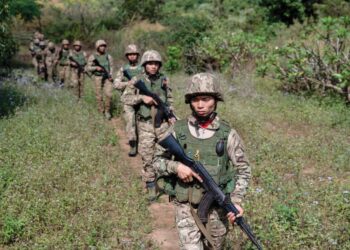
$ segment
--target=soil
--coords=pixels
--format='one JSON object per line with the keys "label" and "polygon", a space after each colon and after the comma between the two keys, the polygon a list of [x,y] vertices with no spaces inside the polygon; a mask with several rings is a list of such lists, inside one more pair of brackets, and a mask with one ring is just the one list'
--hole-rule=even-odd
{"label": "soil", "polygon": [[[153,203],[149,206],[149,211],[151,215],[152,219],[152,232],[147,236],[162,250],[178,250],[178,236],[177,231],[175,227],[175,214],[174,207],[168,200],[166,196],[162,196],[157,202]],[[141,171],[142,161],[140,156],[132,157],[128,156],[129,149],[128,140],[124,128],[125,127],[124,122],[121,118],[113,118],[111,121],[114,127],[116,132],[119,139],[120,149],[122,153],[121,156],[138,175]]]}

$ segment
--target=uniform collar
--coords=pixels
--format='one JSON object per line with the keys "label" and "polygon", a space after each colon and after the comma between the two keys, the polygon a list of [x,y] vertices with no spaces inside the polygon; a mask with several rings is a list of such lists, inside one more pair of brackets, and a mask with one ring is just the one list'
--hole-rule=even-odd
{"label": "uniform collar", "polygon": [[[207,128],[204,129],[213,130],[218,130],[220,126],[220,119],[217,115],[212,122]],[[187,117],[188,121],[188,122],[191,126],[199,128],[198,127],[198,122],[196,118],[192,115],[191,115]]]}

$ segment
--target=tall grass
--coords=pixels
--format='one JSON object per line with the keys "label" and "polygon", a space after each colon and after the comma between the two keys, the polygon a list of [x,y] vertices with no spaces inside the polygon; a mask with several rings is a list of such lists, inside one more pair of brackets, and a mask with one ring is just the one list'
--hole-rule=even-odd
{"label": "tall grass", "polygon": [[151,245],[144,236],[150,229],[147,207],[138,176],[131,172],[127,163],[120,158],[120,150],[117,144],[118,139],[113,130],[97,112],[90,82],[88,82],[86,95],[83,101],[78,102],[72,94],[65,90],[59,90],[49,87],[17,86],[12,83],[2,85],[0,90],[8,89],[6,98],[11,98],[10,90],[16,93],[17,99],[26,101],[12,110],[9,116],[0,118],[0,248],[13,249],[80,249],[97,247],[99,249],[132,249],[143,248]]}
{"label": "tall grass", "polygon": [[[275,83],[270,80],[257,78],[248,74],[237,76],[229,81],[222,79],[226,102],[218,104],[218,112],[222,118],[230,123],[239,133],[243,137],[252,167],[253,178],[244,205],[246,216],[254,231],[268,249],[350,249],[350,122],[350,111],[347,106],[336,99],[323,100],[287,95],[274,89]],[[184,104],[184,92],[187,76],[176,76],[171,78],[176,100],[175,106],[178,114],[183,118],[191,111]],[[230,235],[226,248],[230,249],[235,246],[239,249],[254,249],[237,227]]]}

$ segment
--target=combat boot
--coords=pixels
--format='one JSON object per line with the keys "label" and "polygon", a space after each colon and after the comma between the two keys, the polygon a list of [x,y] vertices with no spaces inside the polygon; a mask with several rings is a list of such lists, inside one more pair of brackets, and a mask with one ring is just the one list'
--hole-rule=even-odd
{"label": "combat boot", "polygon": [[155,182],[146,182],[147,192],[147,196],[148,194],[147,198],[149,202],[153,202],[156,201],[157,197],[156,185]]}
{"label": "combat boot", "polygon": [[137,154],[137,141],[135,140],[131,140],[130,142],[129,140],[130,150],[128,154],[130,157],[135,157]]}

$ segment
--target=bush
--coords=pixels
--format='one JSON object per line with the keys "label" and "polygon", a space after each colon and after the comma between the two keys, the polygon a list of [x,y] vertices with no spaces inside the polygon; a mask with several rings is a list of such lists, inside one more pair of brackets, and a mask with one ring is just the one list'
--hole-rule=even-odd
{"label": "bush", "polygon": [[324,95],[327,93],[336,93],[346,98],[349,103],[350,99],[350,59],[348,55],[350,47],[350,38],[347,31],[350,26],[350,18],[346,17],[338,18],[333,18],[329,17],[321,19],[320,23],[314,27],[312,34],[309,37],[309,41],[293,42],[286,45],[281,48],[276,48],[272,53],[269,62],[273,72],[273,77],[281,80],[283,89],[289,92],[298,93],[317,93]]}

